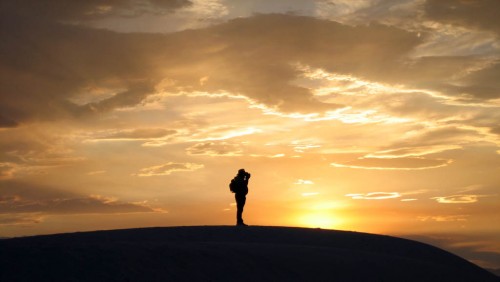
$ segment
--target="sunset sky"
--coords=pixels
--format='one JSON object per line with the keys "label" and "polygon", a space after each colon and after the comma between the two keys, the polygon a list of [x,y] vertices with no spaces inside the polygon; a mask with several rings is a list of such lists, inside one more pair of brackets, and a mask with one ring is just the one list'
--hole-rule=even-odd
{"label": "sunset sky", "polygon": [[189,225],[235,225],[235,199],[227,184],[241,167],[252,173],[244,216],[249,225],[316,227],[393,235],[422,240],[458,254],[484,267],[500,268],[500,1],[496,0],[183,0],[20,0],[0,2],[0,237],[105,229]]}

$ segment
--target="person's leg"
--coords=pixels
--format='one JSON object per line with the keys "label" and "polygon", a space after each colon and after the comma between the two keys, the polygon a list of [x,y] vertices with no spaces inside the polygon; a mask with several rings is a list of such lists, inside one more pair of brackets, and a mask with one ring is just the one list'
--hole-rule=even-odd
{"label": "person's leg", "polygon": [[240,196],[236,195],[235,197],[237,205],[237,224],[243,224],[243,220],[242,215],[244,207],[246,201],[246,197],[244,196]]}

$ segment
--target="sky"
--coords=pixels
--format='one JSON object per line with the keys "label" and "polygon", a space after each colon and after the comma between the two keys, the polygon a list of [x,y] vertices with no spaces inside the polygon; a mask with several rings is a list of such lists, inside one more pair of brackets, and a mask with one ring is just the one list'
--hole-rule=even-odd
{"label": "sky", "polygon": [[252,173],[244,216],[249,225],[314,227],[393,235],[428,242],[462,256],[483,267],[500,268],[500,81],[500,2],[496,0],[254,0],[21,0],[0,2],[0,220],[0,237],[8,237],[80,231],[157,226],[201,225],[232,225],[236,223],[234,196],[227,185],[241,167]]}

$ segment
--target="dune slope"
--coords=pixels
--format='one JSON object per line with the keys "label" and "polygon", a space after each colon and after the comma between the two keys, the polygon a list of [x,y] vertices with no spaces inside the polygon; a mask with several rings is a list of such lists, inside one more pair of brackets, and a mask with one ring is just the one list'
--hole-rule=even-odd
{"label": "dune slope", "polygon": [[432,246],[414,241],[392,237],[362,233],[304,228],[268,227],[199,226],[195,227],[166,227],[71,233],[0,240],[0,281],[486,281],[500,281],[496,276],[459,257]]}

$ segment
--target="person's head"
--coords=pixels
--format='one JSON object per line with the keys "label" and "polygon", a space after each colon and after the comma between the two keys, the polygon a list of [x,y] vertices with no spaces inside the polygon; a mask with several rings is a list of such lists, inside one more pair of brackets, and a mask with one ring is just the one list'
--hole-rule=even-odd
{"label": "person's head", "polygon": [[240,178],[248,179],[250,176],[250,174],[243,169],[240,169],[238,172],[237,177],[242,177]]}

